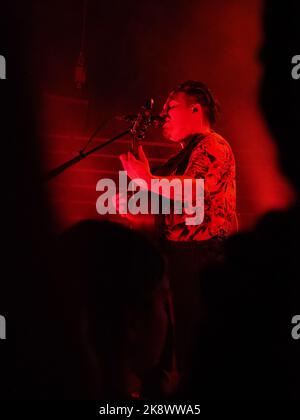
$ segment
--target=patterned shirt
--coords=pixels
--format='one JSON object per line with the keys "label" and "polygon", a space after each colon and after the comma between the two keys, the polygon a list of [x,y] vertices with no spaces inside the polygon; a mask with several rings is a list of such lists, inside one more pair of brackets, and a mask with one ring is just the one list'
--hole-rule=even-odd
{"label": "patterned shirt", "polygon": [[237,231],[236,206],[235,162],[233,153],[229,144],[221,136],[214,132],[211,132],[197,143],[191,153],[185,169],[180,173],[176,170],[172,171],[169,175],[185,175],[197,179],[204,179],[204,219],[202,223],[197,225],[187,225],[185,222],[186,214],[175,214],[165,215],[163,221],[163,235],[166,239],[174,241],[200,241],[218,237],[219,238],[225,238],[230,234]]}

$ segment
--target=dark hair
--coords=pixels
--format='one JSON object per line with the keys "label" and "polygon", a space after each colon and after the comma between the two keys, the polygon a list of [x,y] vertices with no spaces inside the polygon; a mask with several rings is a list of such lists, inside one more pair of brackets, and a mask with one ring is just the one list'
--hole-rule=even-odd
{"label": "dark hair", "polygon": [[209,88],[204,83],[192,80],[187,80],[174,88],[173,91],[174,93],[183,92],[187,95],[195,98],[196,102],[200,104],[204,110],[206,116],[210,124],[215,124],[217,115],[220,109],[219,103],[217,102]]}

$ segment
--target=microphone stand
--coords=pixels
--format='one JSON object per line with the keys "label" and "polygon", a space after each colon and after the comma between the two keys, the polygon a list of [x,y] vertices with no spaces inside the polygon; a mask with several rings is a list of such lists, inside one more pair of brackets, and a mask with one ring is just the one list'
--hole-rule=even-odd
{"label": "microphone stand", "polygon": [[130,133],[131,133],[131,129],[127,129],[127,130],[119,134],[105,142],[85,152],[84,149],[79,151],[78,155],[62,164],[52,170],[47,174],[45,175],[44,179],[45,183],[56,177],[63,172],[68,168],[76,164],[90,155],[110,144],[120,138]]}
{"label": "microphone stand", "polygon": [[96,135],[99,131],[102,126],[102,124],[94,131],[85,147],[78,152],[78,155],[50,171],[44,178],[44,181],[47,182],[52,179],[56,177],[63,172],[68,168],[76,164],[88,156],[110,144],[120,138],[130,133],[131,133],[132,137],[132,146],[133,152],[137,157],[137,150],[139,143],[139,141],[145,137],[145,133],[152,123],[151,118],[151,111],[153,107],[154,101],[151,97],[141,109],[136,118],[131,128],[119,134],[105,142],[85,152],[85,149]]}

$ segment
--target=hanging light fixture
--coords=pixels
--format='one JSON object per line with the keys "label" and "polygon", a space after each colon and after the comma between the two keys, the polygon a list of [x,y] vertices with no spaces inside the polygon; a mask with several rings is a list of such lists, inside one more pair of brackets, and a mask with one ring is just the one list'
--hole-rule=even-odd
{"label": "hanging light fixture", "polygon": [[77,89],[81,90],[85,84],[87,75],[86,68],[86,61],[84,52],[85,46],[86,28],[87,8],[88,0],[83,0],[83,19],[82,23],[81,42],[80,50],[75,69],[74,76],[74,81]]}

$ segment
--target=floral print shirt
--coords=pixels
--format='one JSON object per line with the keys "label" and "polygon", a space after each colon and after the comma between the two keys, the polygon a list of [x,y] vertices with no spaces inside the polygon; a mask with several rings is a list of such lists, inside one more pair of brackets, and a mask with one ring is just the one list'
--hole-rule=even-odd
{"label": "floral print shirt", "polygon": [[202,223],[197,225],[187,225],[185,222],[185,214],[175,214],[165,215],[163,219],[163,235],[166,239],[174,241],[198,241],[207,240],[213,238],[225,238],[230,234],[237,230],[236,205],[235,159],[230,146],[225,139],[215,132],[211,132],[199,141],[193,149],[190,155],[186,168],[181,174],[176,170],[171,174],[185,175],[197,179],[204,179],[204,218]]}

